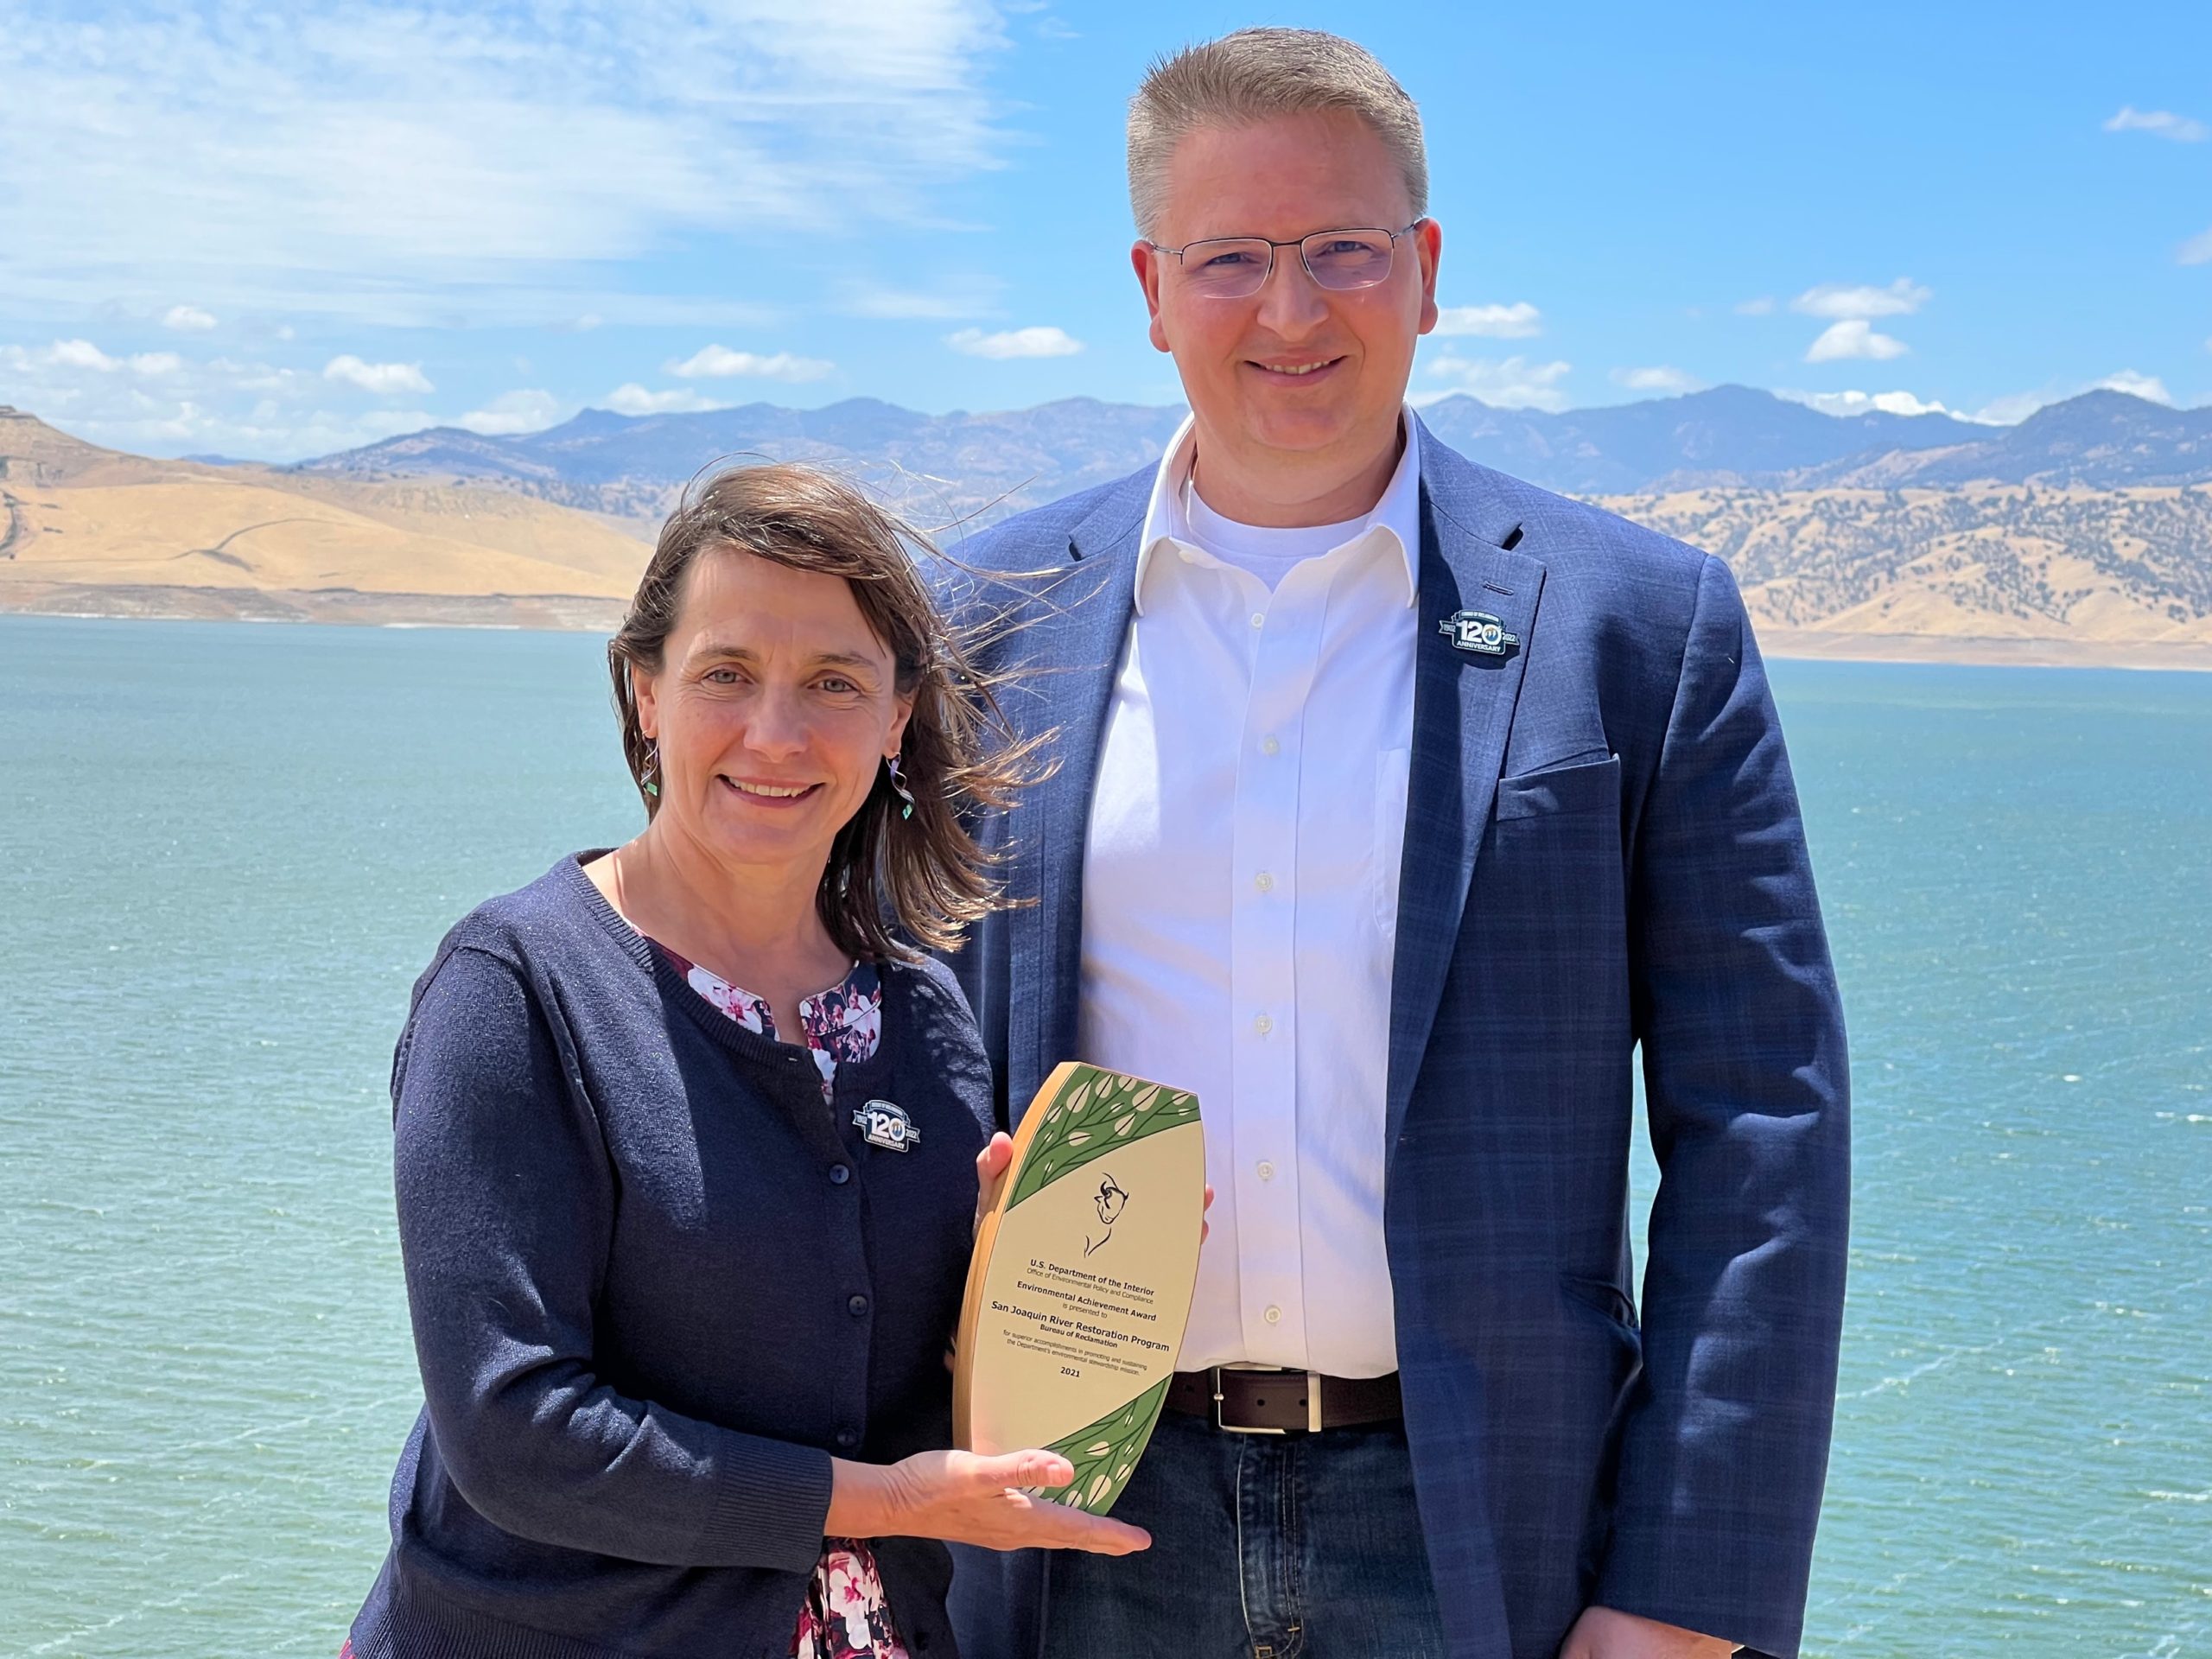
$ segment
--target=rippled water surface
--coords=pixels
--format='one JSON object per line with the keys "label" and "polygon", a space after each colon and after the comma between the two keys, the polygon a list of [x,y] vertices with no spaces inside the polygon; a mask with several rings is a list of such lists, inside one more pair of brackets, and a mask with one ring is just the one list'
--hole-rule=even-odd
{"label": "rippled water surface", "polygon": [[[416,1401],[391,1217],[385,1071],[410,984],[444,925],[480,897],[530,880],[563,850],[621,837],[638,818],[616,760],[596,642],[582,636],[0,619],[0,1658],[195,1659],[333,1654],[383,1549],[385,1485]],[[1784,664],[1775,666],[1851,1016],[1859,1103],[1854,1268],[1836,1447],[1808,1620],[1808,1654],[2212,1655],[2212,676]]]}

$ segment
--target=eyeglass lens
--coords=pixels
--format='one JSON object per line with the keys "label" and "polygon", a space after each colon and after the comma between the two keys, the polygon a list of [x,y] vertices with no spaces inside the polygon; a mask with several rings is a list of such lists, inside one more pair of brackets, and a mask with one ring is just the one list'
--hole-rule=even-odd
{"label": "eyeglass lens", "polygon": [[[1380,283],[1389,276],[1392,266],[1393,238],[1385,231],[1341,230],[1313,233],[1296,245],[1307,271],[1318,286],[1336,290],[1355,289]],[[1184,250],[1182,266],[1188,284],[1208,297],[1243,298],[1257,292],[1268,275],[1272,249],[1261,238],[1222,238],[1192,243]]]}

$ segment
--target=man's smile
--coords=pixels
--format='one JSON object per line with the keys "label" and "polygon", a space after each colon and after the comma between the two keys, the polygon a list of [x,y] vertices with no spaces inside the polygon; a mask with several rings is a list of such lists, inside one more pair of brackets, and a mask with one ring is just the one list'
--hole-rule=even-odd
{"label": "man's smile", "polygon": [[1271,360],[1247,359],[1246,366],[1255,369],[1271,378],[1305,378],[1325,374],[1348,360],[1344,355],[1306,359],[1292,359]]}

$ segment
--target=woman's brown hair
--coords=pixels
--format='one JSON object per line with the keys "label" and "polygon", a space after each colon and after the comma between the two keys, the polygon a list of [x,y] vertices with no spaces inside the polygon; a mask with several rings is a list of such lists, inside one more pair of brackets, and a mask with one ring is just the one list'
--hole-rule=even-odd
{"label": "woman's brown hair", "polygon": [[666,522],[628,611],[607,648],[626,761],[650,819],[659,805],[651,784],[654,747],[641,730],[632,671],[660,672],[666,640],[678,620],[689,572],[701,556],[720,548],[743,551],[797,570],[840,576],[849,583],[866,622],[894,656],[896,690],[914,699],[900,747],[901,772],[914,804],[909,819],[885,772],[835,840],[817,895],[817,911],[837,947],[856,957],[878,960],[956,946],[964,928],[1001,902],[991,855],[977,843],[965,822],[975,810],[1002,810],[1034,775],[1033,760],[1043,739],[1015,740],[987,683],[969,668],[961,640],[934,605],[912,556],[929,547],[921,537],[853,486],[814,467],[788,462],[728,467],[690,489]]}

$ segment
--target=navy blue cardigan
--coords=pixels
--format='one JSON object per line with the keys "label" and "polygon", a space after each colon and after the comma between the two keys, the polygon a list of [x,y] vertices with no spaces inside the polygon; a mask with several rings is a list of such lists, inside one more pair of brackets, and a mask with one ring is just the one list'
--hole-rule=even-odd
{"label": "navy blue cardigan", "polygon": [[[884,963],[884,1040],[874,1059],[839,1067],[832,1109],[806,1052],[748,1032],[701,999],[609,906],[580,868],[586,853],[471,913],[449,933],[418,983],[394,1066],[397,1215],[425,1407],[401,1458],[391,1493],[392,1548],[352,1632],[357,1659],[785,1659],[823,1535],[835,1454],[881,1464],[950,1442],[950,1381],[943,1363],[970,1252],[975,1157],[990,1121],[990,1074],[962,993],[938,963]],[[936,1542],[890,1538],[877,1551],[893,1611],[909,1648],[940,1659],[955,1653],[943,1605],[950,1562]],[[921,1134],[905,1153],[870,1147],[850,1120],[874,1098],[903,1106]]]}

